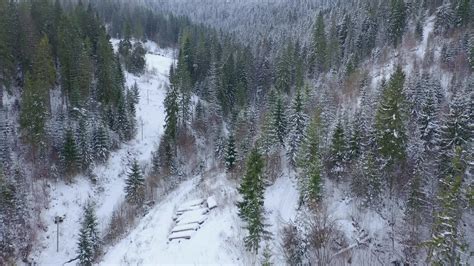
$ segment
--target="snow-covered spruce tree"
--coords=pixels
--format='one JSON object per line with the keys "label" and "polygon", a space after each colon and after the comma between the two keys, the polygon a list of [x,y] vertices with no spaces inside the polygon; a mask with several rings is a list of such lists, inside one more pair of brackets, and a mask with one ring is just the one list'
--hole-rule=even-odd
{"label": "snow-covered spruce tree", "polygon": [[352,121],[352,125],[351,130],[349,135],[349,139],[347,147],[347,160],[351,163],[358,159],[362,151],[362,145],[361,143],[363,138],[362,135],[362,126],[363,128],[361,114],[362,113],[358,112],[354,115],[354,120]]}
{"label": "snow-covered spruce tree", "polygon": [[62,156],[64,167],[65,174],[69,177],[75,174],[79,169],[80,164],[79,159],[79,153],[74,134],[72,129],[68,128],[66,131],[64,139],[64,143],[62,152]]}
{"label": "snow-covered spruce tree", "polygon": [[292,44],[290,43],[287,48],[288,49],[281,49],[276,68],[276,75],[275,86],[277,90],[280,94],[287,93],[287,95],[290,91],[291,83],[291,60],[290,53],[292,49],[290,45]]}
{"label": "snow-covered spruce tree", "polygon": [[302,94],[300,89],[298,89],[294,98],[291,109],[292,113],[289,119],[289,131],[287,144],[287,154],[289,162],[292,167],[296,167],[298,152],[299,154],[300,145],[304,142],[306,131],[305,133],[308,118],[304,111],[304,106]]}
{"label": "snow-covered spruce tree", "polygon": [[83,171],[88,169],[93,162],[94,158],[94,155],[93,155],[91,146],[90,135],[87,122],[84,118],[79,121],[79,127],[78,127],[76,135],[78,136],[77,144],[80,161],[81,168]]}
{"label": "snow-covered spruce tree", "polygon": [[179,93],[178,90],[175,86],[171,84],[168,88],[166,96],[164,101],[165,113],[166,113],[165,120],[165,130],[164,134],[167,139],[174,144],[176,140],[178,132],[178,127],[179,105],[178,101],[179,97]]}
{"label": "snow-covered spruce tree", "polygon": [[318,72],[322,72],[326,70],[327,66],[327,44],[324,20],[322,13],[320,12],[317,17],[317,19],[313,30],[312,43],[311,67]]}
{"label": "snow-covered spruce tree", "polygon": [[454,10],[450,1],[445,1],[442,5],[438,7],[435,13],[435,18],[436,16],[434,27],[435,32],[439,33],[443,33],[447,30],[453,28],[456,22],[456,18]]}
{"label": "snow-covered spruce tree", "polygon": [[98,225],[97,218],[95,212],[94,204],[89,201],[84,208],[84,216],[81,224],[81,228],[79,233],[78,250],[78,258],[81,265],[92,265],[94,261],[97,257],[99,255],[101,243],[100,242],[100,238],[98,230]]}
{"label": "snow-covered spruce tree", "polygon": [[383,91],[382,97],[376,115],[375,127],[376,129],[376,137],[378,152],[386,162],[383,164],[389,177],[390,192],[392,190],[394,183],[392,171],[396,170],[395,167],[400,170],[401,164],[405,163],[407,137],[405,131],[405,113],[404,109],[405,101],[405,97],[403,93],[403,88],[405,79],[405,75],[402,70],[401,66],[398,66],[396,70],[392,75],[388,83]]}
{"label": "snow-covered spruce tree", "polygon": [[272,251],[268,243],[267,243],[263,251],[261,263],[261,266],[269,266],[273,265],[272,258]]}
{"label": "snow-covered spruce tree", "polygon": [[227,171],[232,171],[234,168],[236,163],[237,155],[235,144],[235,140],[233,134],[230,134],[228,138],[227,143],[225,154],[225,164]]}
{"label": "snow-covered spruce tree", "polygon": [[298,180],[298,185],[300,196],[300,205],[308,203],[318,202],[322,197],[322,180],[320,152],[319,146],[320,142],[320,125],[319,110],[311,120],[307,128],[306,133],[307,138],[305,140],[302,147],[300,165],[303,169],[303,173]]}
{"label": "snow-covered spruce tree", "polygon": [[401,42],[404,31],[405,33],[407,12],[404,0],[390,0],[390,8],[388,34],[389,38],[394,46],[398,46]]}
{"label": "snow-covered spruce tree", "polygon": [[341,122],[338,122],[334,131],[331,142],[328,160],[328,171],[330,175],[334,178],[339,181],[342,177],[345,170],[346,155],[347,147],[344,134],[344,130],[342,126]]}
{"label": "snow-covered spruce tree", "polygon": [[284,146],[284,142],[287,134],[287,122],[286,113],[282,97],[278,95],[275,104],[272,109],[272,137],[278,141],[282,146]]}
{"label": "snow-covered spruce tree", "polygon": [[466,206],[465,198],[466,196],[463,187],[464,182],[465,166],[461,158],[462,148],[456,147],[454,157],[452,161],[451,173],[441,180],[441,186],[439,192],[439,209],[435,215],[435,222],[433,226],[432,235],[431,239],[425,243],[428,250],[427,262],[436,265],[461,265],[467,263],[466,259],[468,247],[463,238],[461,229],[459,228],[463,206]]}
{"label": "snow-covered spruce tree", "polygon": [[141,171],[137,160],[133,160],[130,171],[125,182],[126,183],[125,188],[126,198],[127,202],[135,205],[139,205],[144,202],[145,192],[145,180]]}
{"label": "snow-covered spruce tree", "polygon": [[264,179],[263,175],[264,161],[256,147],[250,153],[246,166],[246,172],[238,189],[243,199],[237,203],[239,217],[246,223],[245,228],[248,231],[248,235],[243,239],[247,250],[254,252],[257,254],[260,247],[260,241],[269,239],[271,235],[266,229],[267,224],[265,224],[264,209]]}
{"label": "snow-covered spruce tree", "polygon": [[470,124],[470,118],[468,113],[469,109],[463,96],[455,95],[449,107],[449,112],[445,118],[441,129],[440,150],[441,148],[440,157],[440,171],[441,176],[445,176],[449,174],[451,167],[449,163],[452,159],[454,155],[454,151],[455,147],[459,147],[463,150],[467,150],[469,141],[472,141],[473,135]]}
{"label": "snow-covered spruce tree", "polygon": [[109,153],[109,139],[108,134],[104,126],[100,125],[95,129],[94,134],[92,139],[93,143],[93,148],[95,160],[99,161],[100,162],[104,162],[108,159]]}

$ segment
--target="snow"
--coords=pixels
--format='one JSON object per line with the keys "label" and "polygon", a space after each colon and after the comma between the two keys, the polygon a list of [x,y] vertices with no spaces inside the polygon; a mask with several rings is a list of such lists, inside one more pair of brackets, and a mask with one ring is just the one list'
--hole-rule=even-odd
{"label": "snow", "polygon": [[[137,109],[138,132],[134,139],[122,145],[121,148],[111,153],[109,160],[104,164],[94,168],[93,173],[97,178],[97,183],[93,184],[84,176],[76,176],[72,184],[67,184],[62,182],[47,184],[49,188],[50,201],[41,214],[42,221],[45,225],[44,230],[39,230],[39,242],[34,248],[32,260],[41,265],[60,265],[76,256],[77,241],[84,204],[89,200],[93,200],[96,204],[96,208],[100,230],[104,229],[114,208],[124,197],[124,181],[132,158],[136,157],[139,162],[148,162],[151,158],[151,153],[155,148],[163,131],[164,119],[164,112],[163,101],[166,92],[165,87],[168,81],[167,75],[172,61],[170,57],[146,53],[147,72],[139,78],[126,72],[126,82],[129,87],[136,81],[140,90],[140,98]],[[65,216],[64,222],[60,225],[59,236],[59,251],[56,253],[56,226],[53,221],[56,215]],[[112,40],[112,44],[117,44],[119,40]]]}
{"label": "snow", "polygon": [[213,208],[217,207],[217,203],[214,196],[212,196],[208,198],[207,201],[207,206],[209,209],[213,209]]}
{"label": "snow", "polygon": [[172,233],[184,231],[193,230],[195,231],[199,229],[200,228],[200,224],[196,223],[191,223],[193,224],[189,224],[179,225],[175,226],[171,231]]}
{"label": "snow", "polygon": [[171,234],[168,238],[169,240],[182,239],[190,239],[191,237],[194,233],[194,231],[183,231],[179,232],[176,232]]}

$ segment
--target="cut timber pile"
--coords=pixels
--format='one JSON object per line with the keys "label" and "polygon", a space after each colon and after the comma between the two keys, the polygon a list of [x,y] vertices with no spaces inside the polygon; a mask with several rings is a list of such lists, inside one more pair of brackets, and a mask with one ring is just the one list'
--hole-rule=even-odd
{"label": "cut timber pile", "polygon": [[200,229],[202,225],[208,217],[210,210],[217,207],[217,203],[214,196],[211,196],[206,199],[198,199],[186,202],[179,206],[173,219],[176,223],[168,237],[169,241],[176,240],[186,239],[190,239],[194,233]]}

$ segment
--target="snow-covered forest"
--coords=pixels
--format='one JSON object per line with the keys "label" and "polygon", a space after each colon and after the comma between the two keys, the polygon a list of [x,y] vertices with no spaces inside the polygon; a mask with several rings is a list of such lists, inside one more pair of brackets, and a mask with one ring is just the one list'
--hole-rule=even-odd
{"label": "snow-covered forest", "polygon": [[0,0],[0,265],[157,265],[161,264],[308,265],[474,265],[474,1],[468,0],[270,0],[266,1],[248,0]]}

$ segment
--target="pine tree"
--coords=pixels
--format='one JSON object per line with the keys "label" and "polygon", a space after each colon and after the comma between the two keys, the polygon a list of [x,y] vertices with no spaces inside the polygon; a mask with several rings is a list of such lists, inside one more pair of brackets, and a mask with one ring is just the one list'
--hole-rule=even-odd
{"label": "pine tree", "polygon": [[175,142],[177,137],[178,131],[178,126],[179,106],[178,101],[179,93],[177,89],[174,85],[170,85],[167,92],[164,102],[166,116],[165,117],[165,135],[168,140],[173,143]]}
{"label": "pine tree", "polygon": [[233,134],[230,134],[228,139],[227,144],[225,156],[225,164],[226,168],[228,171],[232,171],[234,169],[236,162],[237,153],[236,151],[235,142]]}
{"label": "pine tree", "polygon": [[427,262],[436,265],[460,265],[464,264],[463,258],[468,251],[467,246],[464,242],[459,226],[461,215],[461,211],[465,203],[465,197],[463,189],[463,178],[465,170],[465,166],[461,158],[462,149],[457,147],[452,163],[452,167],[453,171],[441,181],[441,187],[439,191],[439,197],[440,209],[435,215],[435,222],[433,226],[433,231],[431,239],[425,243],[428,249],[428,255]]}
{"label": "pine tree", "polygon": [[303,169],[303,175],[301,175],[298,181],[300,196],[300,201],[299,205],[320,201],[322,197],[322,180],[320,152],[320,120],[319,113],[316,113],[307,127],[306,134],[307,138],[305,140],[302,147],[301,158],[300,164]]}
{"label": "pine tree", "polygon": [[457,21],[456,21],[458,26],[462,26],[467,25],[472,18],[470,16],[471,11],[470,0],[459,0],[458,3],[456,10]]}
{"label": "pine tree", "polygon": [[72,130],[68,128],[65,133],[63,149],[62,153],[65,172],[67,176],[71,176],[78,172],[79,164],[79,153],[74,134]]}
{"label": "pine tree", "polygon": [[28,72],[26,75],[24,89],[22,97],[22,107],[20,115],[20,125],[24,132],[25,137],[34,148],[33,152],[40,146],[42,141],[44,137],[45,131],[44,125],[48,115],[47,110],[46,104],[44,103],[39,91],[37,82],[33,79]]}
{"label": "pine tree", "polygon": [[314,28],[313,33],[312,45],[313,51],[312,60],[316,71],[321,72],[325,71],[327,66],[327,45],[325,27],[324,23],[324,19],[321,11],[318,15]]}
{"label": "pine tree", "polygon": [[399,45],[401,42],[402,37],[405,30],[406,24],[406,19],[407,15],[406,12],[406,8],[404,0],[391,0],[390,3],[389,27],[388,31],[389,37],[395,47]]}
{"label": "pine tree", "polygon": [[292,113],[289,120],[289,128],[290,128],[288,136],[288,147],[287,154],[291,166],[296,167],[296,163],[299,150],[300,146],[304,141],[306,136],[305,133],[307,121],[308,120],[307,116],[304,112],[304,106],[302,95],[300,89],[296,93],[291,109],[292,109]]}
{"label": "pine tree", "polygon": [[273,137],[282,145],[284,145],[285,137],[286,139],[287,129],[287,121],[285,111],[285,109],[282,98],[278,96],[272,110],[272,123]]}
{"label": "pine tree", "polygon": [[264,189],[263,170],[264,164],[263,159],[257,149],[255,147],[248,157],[246,174],[244,176],[238,190],[242,197],[242,200],[237,203],[239,217],[246,223],[245,229],[248,229],[248,234],[244,239],[245,246],[249,251],[253,251],[258,254],[258,251],[260,247],[260,241],[268,239],[270,237],[270,233],[264,228],[266,227],[264,213]]}
{"label": "pine tree", "polygon": [[95,159],[100,162],[104,162],[108,159],[109,153],[109,146],[108,142],[109,142],[108,134],[104,126],[103,125],[99,125],[94,132],[93,139],[92,138],[93,144],[93,150],[95,155]]}
{"label": "pine tree", "polygon": [[279,56],[276,68],[276,75],[275,86],[278,92],[281,93],[288,93],[290,92],[291,84],[291,58],[290,58],[288,50],[291,49],[290,47],[286,49],[282,49],[280,56]]}
{"label": "pine tree", "polygon": [[92,202],[88,202],[84,208],[84,216],[79,234],[78,249],[78,258],[81,265],[92,265],[95,260],[99,254],[100,250],[100,237],[99,235],[97,218],[95,212],[94,205]]}
{"label": "pine tree", "polygon": [[145,186],[145,180],[141,171],[137,160],[134,160],[131,167],[130,171],[126,180],[125,192],[127,201],[132,204],[139,205],[144,202]]}
{"label": "pine tree", "polygon": [[261,266],[269,266],[273,265],[272,260],[272,251],[268,244],[269,243],[267,243],[263,251],[262,257]]}
{"label": "pine tree", "polygon": [[450,2],[448,1],[447,1],[437,8],[435,15],[436,17],[434,26],[435,32],[440,33],[442,33],[449,29],[453,28],[456,22],[456,18],[455,13]]}
{"label": "pine tree", "polygon": [[400,65],[391,77],[383,92],[382,98],[376,114],[376,122],[375,126],[377,131],[376,136],[379,153],[388,161],[389,165],[393,165],[395,163],[404,161],[406,154],[406,144],[407,140],[404,123],[405,116],[404,109],[404,99],[403,88],[405,77]]}
{"label": "pine tree", "polygon": [[344,130],[341,123],[339,121],[333,134],[330,148],[329,161],[329,170],[330,174],[338,180],[342,177],[342,173],[345,171],[346,151],[347,149],[345,141]]}
{"label": "pine tree", "polygon": [[92,151],[90,137],[90,135],[87,122],[84,118],[79,121],[79,126],[77,132],[78,140],[77,142],[79,158],[80,158],[80,162],[82,170],[87,170],[93,162],[94,158]]}

